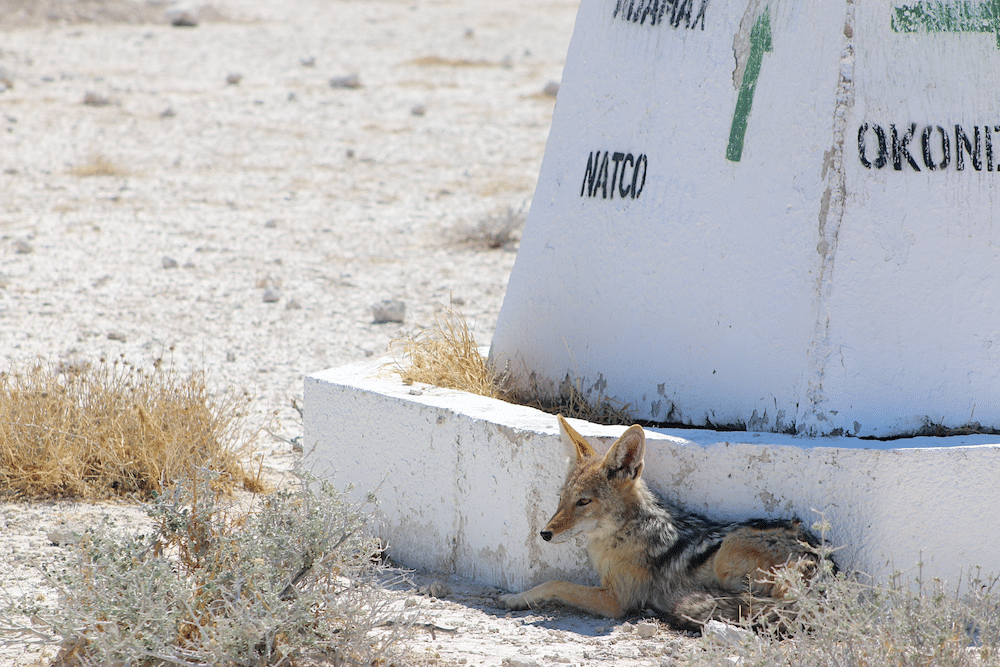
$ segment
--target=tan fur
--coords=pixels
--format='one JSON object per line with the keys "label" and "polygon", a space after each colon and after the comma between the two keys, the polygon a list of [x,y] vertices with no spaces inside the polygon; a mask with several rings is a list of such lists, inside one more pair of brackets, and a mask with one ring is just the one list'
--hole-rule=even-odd
{"label": "tan fur", "polygon": [[815,538],[802,529],[797,520],[757,520],[729,523],[715,522],[673,506],[652,494],[641,478],[645,441],[643,429],[636,424],[626,430],[603,457],[559,415],[563,441],[573,461],[560,496],[559,506],[541,534],[544,540],[559,543],[581,535],[587,538],[590,559],[600,575],[601,587],[591,587],[563,581],[549,581],[524,592],[501,596],[500,602],[511,609],[524,609],[555,601],[596,615],[618,618],[645,607],[651,607],[679,626],[696,627],[713,617],[733,622],[747,618],[752,604],[758,608],[777,605],[786,592],[774,583],[777,571],[790,566],[810,577],[816,568]]}

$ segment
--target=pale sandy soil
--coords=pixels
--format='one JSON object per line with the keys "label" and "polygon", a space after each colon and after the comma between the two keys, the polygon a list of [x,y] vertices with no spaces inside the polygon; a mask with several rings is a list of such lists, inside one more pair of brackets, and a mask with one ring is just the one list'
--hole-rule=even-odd
{"label": "pale sandy soil", "polygon": [[[461,306],[481,344],[491,339],[516,247],[490,249],[461,241],[487,217],[526,204],[533,193],[555,100],[541,91],[559,79],[577,8],[572,0],[293,0],[224,0],[202,8],[203,21],[195,28],[173,28],[163,20],[170,5],[113,0],[76,2],[0,1],[0,251],[0,367],[34,360],[88,360],[121,356],[142,366],[162,355],[181,372],[206,369],[215,388],[247,388],[254,396],[251,426],[267,423],[274,436],[260,442],[273,477],[291,468],[302,423],[291,401],[301,396],[303,374],[373,356],[449,302]],[[556,611],[508,614],[493,604],[494,591],[439,574],[426,574],[417,583],[443,579],[453,592],[441,600],[420,599],[433,623],[455,632],[420,632],[410,648],[429,662],[482,665],[614,664],[651,665],[674,662],[685,642],[664,630],[644,640],[627,625]],[[126,504],[61,502],[0,503],[0,576],[6,589],[46,592],[35,569],[67,547],[52,544],[52,532],[80,530],[106,516],[123,528],[142,524],[142,508]],[[54,648],[15,644],[0,650],[0,665],[43,664]],[[383,299],[400,299],[408,305],[405,324],[373,324],[370,305]],[[331,88],[330,78],[357,74],[361,88]]]}

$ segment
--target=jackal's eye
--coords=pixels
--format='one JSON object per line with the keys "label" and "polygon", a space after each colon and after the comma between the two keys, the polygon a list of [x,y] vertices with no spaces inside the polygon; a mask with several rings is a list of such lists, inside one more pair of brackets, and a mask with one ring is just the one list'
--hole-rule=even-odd
{"label": "jackal's eye", "polygon": [[581,498],[577,501],[576,505],[580,507],[585,506],[591,503],[591,499],[587,498]]}

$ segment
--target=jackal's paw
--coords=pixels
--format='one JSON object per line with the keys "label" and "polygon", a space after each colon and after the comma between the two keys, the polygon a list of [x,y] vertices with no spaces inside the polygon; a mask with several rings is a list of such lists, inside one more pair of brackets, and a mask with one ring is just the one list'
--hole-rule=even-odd
{"label": "jackal's paw", "polygon": [[502,594],[497,598],[500,605],[512,610],[524,610],[529,608],[529,604],[523,594]]}

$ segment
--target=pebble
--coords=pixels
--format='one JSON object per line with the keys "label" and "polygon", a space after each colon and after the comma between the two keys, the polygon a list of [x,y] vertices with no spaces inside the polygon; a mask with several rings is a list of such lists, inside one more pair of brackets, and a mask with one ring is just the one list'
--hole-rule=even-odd
{"label": "pebble", "polygon": [[315,66],[316,60],[315,56],[305,57],[300,59],[301,66],[310,68]]}
{"label": "pebble", "polygon": [[426,106],[423,104],[416,104],[411,107],[411,115],[421,117],[426,114]]}
{"label": "pebble", "polygon": [[114,340],[120,342],[126,342],[127,339],[124,333],[116,331],[112,331],[107,334],[107,338],[110,340]]}
{"label": "pebble", "polygon": [[167,12],[167,19],[170,24],[175,27],[196,27],[199,23],[197,13],[187,10],[179,9],[175,9]]}
{"label": "pebble", "polygon": [[14,252],[17,254],[31,254],[34,250],[33,246],[25,240],[18,240],[14,242]]}
{"label": "pebble", "polygon": [[264,303],[274,303],[280,301],[280,291],[276,288],[272,287],[268,287],[264,289],[262,298]]}
{"label": "pebble", "polygon": [[162,267],[165,269],[170,269],[178,267],[178,262],[173,258],[165,255],[162,259]]}
{"label": "pebble", "polygon": [[302,305],[295,299],[292,299],[287,302],[285,306],[286,310],[297,310],[302,309]]}
{"label": "pebble", "polygon": [[428,585],[419,589],[420,594],[435,598],[445,598],[451,594],[451,589],[443,582],[439,580],[436,580]]}
{"label": "pebble", "polygon": [[83,100],[83,104],[91,106],[107,106],[111,104],[111,101],[109,97],[92,91],[86,91]]}
{"label": "pebble", "polygon": [[647,639],[651,638],[656,635],[658,628],[655,623],[647,622],[638,623],[635,628],[636,633],[640,638]]}
{"label": "pebble", "polygon": [[167,107],[167,108],[163,110],[160,114],[161,118],[170,118],[176,116],[175,110],[171,107]]}
{"label": "pebble", "polygon": [[405,317],[406,307],[402,301],[392,299],[381,301],[371,306],[373,321],[376,324],[393,322],[398,323],[402,323]]}
{"label": "pebble", "polygon": [[722,647],[737,647],[742,645],[746,641],[752,637],[752,633],[732,625],[716,620],[710,620],[703,628],[702,639],[707,643]]}
{"label": "pebble", "polygon": [[334,88],[356,89],[361,88],[361,84],[359,78],[356,74],[353,74],[344,76],[334,77],[330,79],[330,86]]}
{"label": "pebble", "polygon": [[232,85],[236,85],[240,83],[242,79],[242,73],[233,72],[226,75],[226,80],[227,84]]}
{"label": "pebble", "polygon": [[560,84],[555,81],[550,81],[544,86],[543,90],[543,94],[547,96],[554,97],[558,95]]}

